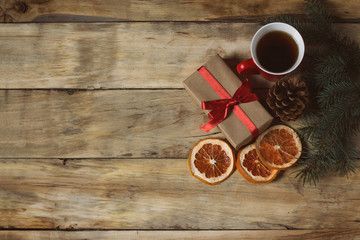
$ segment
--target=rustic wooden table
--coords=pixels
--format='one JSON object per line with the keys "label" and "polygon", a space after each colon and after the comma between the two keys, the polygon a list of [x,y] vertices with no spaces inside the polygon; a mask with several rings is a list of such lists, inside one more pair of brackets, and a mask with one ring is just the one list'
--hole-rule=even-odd
{"label": "rustic wooden table", "polygon": [[[285,171],[272,183],[258,186],[248,183],[236,171],[227,181],[215,186],[207,186],[191,176],[187,166],[187,155],[194,143],[208,136],[223,137],[217,129],[207,134],[198,129],[207,119],[183,88],[182,81],[217,52],[233,67],[236,63],[249,57],[249,47],[252,36],[259,27],[258,22],[266,16],[277,14],[304,15],[302,0],[237,1],[209,0],[196,1],[84,0],[0,0],[0,54],[0,239],[231,239],[360,239],[360,172],[346,178],[334,176],[325,178],[316,186],[303,186],[294,178],[293,169]],[[360,0],[329,0],[326,5],[331,13],[336,16],[336,29],[360,42]],[[258,88],[268,88],[272,83],[253,78],[253,84]],[[360,147],[360,136],[355,140]]]}

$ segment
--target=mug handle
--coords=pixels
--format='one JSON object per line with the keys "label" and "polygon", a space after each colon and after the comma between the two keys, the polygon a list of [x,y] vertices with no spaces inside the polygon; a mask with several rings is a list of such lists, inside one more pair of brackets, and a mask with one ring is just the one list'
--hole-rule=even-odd
{"label": "mug handle", "polygon": [[260,74],[260,71],[254,62],[252,58],[249,59],[242,62],[237,65],[237,70],[239,74],[247,75],[248,74]]}

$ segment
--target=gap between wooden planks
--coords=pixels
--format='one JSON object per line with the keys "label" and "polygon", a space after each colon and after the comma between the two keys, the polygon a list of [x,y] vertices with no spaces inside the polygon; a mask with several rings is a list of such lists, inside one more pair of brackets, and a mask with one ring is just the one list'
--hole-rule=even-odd
{"label": "gap between wooden planks", "polygon": [[55,159],[2,159],[0,165],[0,228],[21,229],[155,229],[276,229],[336,229],[340,226],[353,229],[359,229],[359,221],[360,203],[358,187],[360,180],[360,174],[355,174],[348,179],[332,176],[327,177],[316,186],[302,186],[294,177],[295,168],[289,169],[281,173],[274,182],[264,185],[249,184],[236,170],[223,184],[209,186],[192,177],[188,169],[186,159],[91,159],[62,161]]}
{"label": "gap between wooden planks", "polygon": [[[198,68],[216,54],[220,54],[234,71],[237,63],[250,57],[249,49],[251,37],[261,25],[252,23],[230,23],[158,22],[152,23],[140,22],[129,22],[125,23],[78,23],[46,24],[6,24],[0,25],[0,39],[1,43],[0,54],[0,89],[59,89],[63,88],[78,89],[145,88],[183,88],[182,82]],[[360,24],[338,24],[336,29],[354,39],[360,42]],[[269,87],[272,83],[262,79],[250,77],[254,87]]]}
{"label": "gap between wooden planks", "polygon": [[313,240],[336,239],[352,240],[359,239],[360,234],[360,230],[356,229],[331,229],[329,230],[236,230],[228,231],[224,230],[220,231],[79,231],[65,231],[0,231],[0,238],[6,240],[18,239],[19,240],[37,240],[60,239],[72,240],[85,239],[99,240],[114,239],[120,239],[135,240],[144,239],[153,240],[151,239],[160,240],[166,239],[169,240],[175,240],[179,239],[186,240],[216,240],[220,239],[225,240],[235,240],[239,239],[246,240],[261,240],[265,237],[269,240],[281,239],[292,240]]}

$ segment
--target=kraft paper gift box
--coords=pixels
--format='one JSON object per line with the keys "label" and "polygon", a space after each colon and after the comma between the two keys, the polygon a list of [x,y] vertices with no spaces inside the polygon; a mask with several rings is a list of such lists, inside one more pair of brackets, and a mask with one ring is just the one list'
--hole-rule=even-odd
{"label": "kraft paper gift box", "polygon": [[[252,134],[249,130],[234,112],[230,111],[225,119],[220,123],[217,126],[236,150],[249,143],[254,139]],[[242,84],[240,80],[226,64],[220,56],[216,55],[206,63],[203,66],[215,79],[227,93],[233,96],[236,91]],[[195,101],[201,110],[202,101],[207,101],[221,99],[217,92],[215,91],[198,71],[196,71],[183,82],[185,88]],[[266,110],[259,101],[254,101],[250,102],[237,104],[256,127],[259,134],[269,127],[273,119],[271,115]],[[209,110],[203,110],[208,114]]]}

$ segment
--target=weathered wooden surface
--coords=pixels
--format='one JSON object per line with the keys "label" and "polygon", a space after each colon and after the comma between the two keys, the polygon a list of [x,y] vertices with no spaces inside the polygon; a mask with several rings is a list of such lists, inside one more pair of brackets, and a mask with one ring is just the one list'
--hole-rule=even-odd
{"label": "weathered wooden surface", "polygon": [[[209,136],[214,137],[224,137],[216,128],[207,133],[200,130],[200,126],[209,120],[206,115],[192,100],[185,90],[105,90],[83,91],[27,90],[0,90],[0,99],[2,105],[0,112],[0,131],[2,135],[0,139],[0,157],[5,158],[105,158],[115,157],[150,158],[186,158],[192,146],[199,140]],[[360,144],[360,133],[355,141]]]}
{"label": "weathered wooden surface", "polygon": [[[79,88],[83,89],[134,88],[183,88],[182,81],[215,54],[220,54],[234,70],[237,63],[250,57],[249,47],[252,36],[260,26],[259,24],[233,23],[163,23],[99,23],[87,24],[83,23],[71,24],[16,24],[0,26],[0,39],[1,43],[0,54],[0,88],[6,89],[21,88]],[[360,42],[360,26],[356,24],[339,24],[336,28]],[[272,83],[255,77],[250,77],[254,87],[270,87]]]}
{"label": "weathered wooden surface", "polygon": [[[239,61],[250,56],[249,48],[251,37],[259,26],[258,24],[229,23],[225,24],[216,23],[212,24],[192,23],[101,23],[89,24],[80,23],[76,24],[32,24],[0,25],[0,39],[3,46],[0,50],[1,59],[0,72],[4,73],[0,78],[0,88],[80,88],[84,89],[113,88],[183,88],[182,81],[215,54],[219,53],[224,57]],[[260,82],[267,84],[266,80]]]}
{"label": "weathered wooden surface", "polygon": [[[110,23],[36,23],[0,24],[0,167],[0,239],[139,239],[265,239],[326,239],[360,239],[360,209],[359,172],[347,179],[334,176],[326,177],[316,186],[301,186],[294,177],[294,168],[279,174],[277,181],[264,185],[254,185],[247,182],[236,172],[226,181],[216,186],[207,186],[191,176],[187,166],[187,154],[196,141],[208,136],[223,137],[216,129],[209,133],[202,132],[197,128],[208,119],[193,102],[183,88],[182,81],[213,55],[219,53],[233,69],[238,62],[250,56],[249,48],[251,37],[260,26],[254,22],[274,14],[303,15],[302,0],[238,1],[166,1],[64,0],[0,0],[0,22],[75,22],[117,21]],[[348,1],[328,0],[327,6],[338,22],[348,22],[336,25],[337,30],[360,42],[360,2],[355,0]],[[251,77],[254,87],[268,87],[272,83]],[[354,140],[360,149],[360,133]],[[55,231],[56,229],[81,231]],[[88,231],[97,229],[114,231]]]}
{"label": "weathered wooden surface", "polygon": [[[0,21],[5,22],[54,21],[120,21],[124,20],[129,21],[200,21],[223,20],[251,20],[256,21],[260,18],[270,15],[279,14],[291,14],[295,15],[304,14],[303,5],[303,0],[278,0],[262,1],[246,0],[224,1],[219,0],[189,1],[184,0],[178,1],[170,1],[166,2],[159,0],[146,1],[136,0],[124,0],[120,1],[112,0],[84,0],[80,2],[75,0],[64,0],[60,1],[52,0],[2,0],[0,3],[1,16]],[[355,0],[342,1],[338,0],[328,0],[328,7],[331,12],[340,18],[348,20],[358,20],[360,17],[359,11],[360,5],[359,1]],[[65,18],[60,16],[65,14],[70,15]],[[80,18],[77,16],[86,16],[86,18]]]}
{"label": "weathered wooden surface", "polygon": [[0,163],[0,228],[13,228],[80,229],[84,228],[105,229],[283,229],[315,229],[360,228],[360,202],[359,193],[360,175],[356,174],[349,178],[329,177],[316,186],[303,186],[294,179],[293,169],[289,169],[278,176],[276,181],[263,185],[248,183],[238,172],[234,172],[224,183],[210,187],[191,176],[185,159],[91,159],[62,161],[57,159],[2,159]]}
{"label": "weathered wooden surface", "polygon": [[207,136],[220,136],[216,129],[208,133],[202,131],[197,128],[207,121],[207,116],[193,102],[185,90],[115,90],[79,91],[75,92],[47,90],[1,90],[0,95],[0,100],[2,104],[0,111],[0,131],[2,136],[0,140],[0,156],[4,158],[15,157],[32,158],[36,157],[77,158],[120,157],[183,158],[187,157],[189,149],[196,141]]}
{"label": "weathered wooden surface", "polygon": [[360,230],[352,229],[345,229],[341,230],[256,230],[258,231],[251,230],[215,231],[141,231],[73,231],[69,232],[59,231],[0,231],[0,238],[6,240],[20,239],[23,240],[42,240],[55,239],[72,240],[87,239],[98,240],[115,239],[138,240],[142,239],[153,240],[175,240],[179,239],[186,240],[239,240],[263,240],[265,238],[269,240],[276,240],[280,239],[289,240],[294,240],[298,239],[305,240],[317,240],[332,239],[355,240],[360,239]]}

